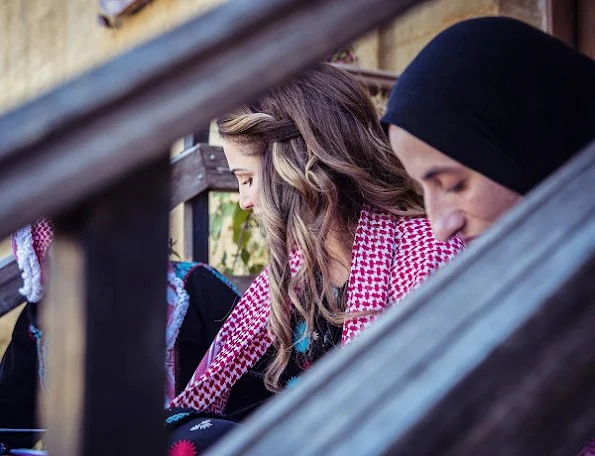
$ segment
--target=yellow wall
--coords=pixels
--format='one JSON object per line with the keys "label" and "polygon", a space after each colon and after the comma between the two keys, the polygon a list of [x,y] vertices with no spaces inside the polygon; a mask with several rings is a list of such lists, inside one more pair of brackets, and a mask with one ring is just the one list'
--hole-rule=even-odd
{"label": "yellow wall", "polygon": [[187,20],[224,1],[220,0],[155,0],[135,15],[123,20],[121,27],[116,29],[104,28],[98,21],[98,0],[1,0],[0,5],[0,64],[3,90],[0,91],[0,112],[7,110],[53,86],[107,60],[120,53]]}
{"label": "yellow wall", "polygon": [[[0,64],[3,86],[10,89],[0,91],[0,113],[92,67],[221,3],[226,0],[155,0],[135,15],[124,19],[120,28],[110,29],[99,25],[97,13],[98,0],[5,0],[0,3]],[[543,24],[544,0],[432,0],[414,8],[390,26],[378,32],[374,32],[358,42],[357,51],[362,67],[379,68],[401,72],[414,55],[437,33],[455,22],[470,17],[497,14],[512,15],[539,26]]]}
{"label": "yellow wall", "polygon": [[356,44],[356,53],[362,67],[375,68],[401,73],[418,52],[438,33],[457,22],[468,18],[491,15],[504,15],[518,18],[540,28],[545,28],[544,0],[435,0],[422,3],[412,9],[389,26],[370,34]]}

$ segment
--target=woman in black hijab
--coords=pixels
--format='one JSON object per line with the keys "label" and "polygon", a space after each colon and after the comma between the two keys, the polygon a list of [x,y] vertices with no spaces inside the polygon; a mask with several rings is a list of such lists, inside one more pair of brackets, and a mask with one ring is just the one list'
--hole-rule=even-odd
{"label": "woman in black hijab", "polygon": [[[464,21],[444,31],[426,46],[404,72],[393,89],[383,123],[388,126],[392,148],[410,175],[423,187],[426,210],[437,238],[443,241],[459,233],[468,243],[480,235],[500,216],[585,146],[595,139],[595,63],[556,39],[528,25],[512,19],[491,17]],[[595,456],[595,439],[581,451],[581,456]]]}
{"label": "woman in black hijab", "polygon": [[595,138],[595,62],[547,34],[517,20],[501,17],[486,17],[461,22],[444,31],[428,44],[405,70],[393,89],[383,122],[390,125],[389,132],[392,147],[410,175],[420,183],[424,191],[427,212],[437,237],[443,241],[458,233],[468,241],[479,235],[526,194],[586,145]]}

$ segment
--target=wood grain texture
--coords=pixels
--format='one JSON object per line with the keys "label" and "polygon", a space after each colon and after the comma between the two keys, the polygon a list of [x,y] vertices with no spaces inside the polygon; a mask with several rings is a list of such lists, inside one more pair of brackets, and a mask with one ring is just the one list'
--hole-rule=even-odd
{"label": "wood grain texture", "polygon": [[94,198],[73,212],[56,220],[56,235],[52,253],[56,258],[56,268],[52,270],[43,320],[49,349],[49,384],[46,392],[45,423],[48,428],[48,445],[50,454],[69,456],[102,456],[111,454],[161,456],[165,453],[165,430],[163,426],[164,389],[165,380],[163,364],[165,345],[167,237],[169,200],[167,177],[168,170],[166,154],[160,161],[138,171],[136,175]]}
{"label": "wood grain texture", "polygon": [[296,455],[474,454],[489,455],[575,455],[586,440],[595,433],[595,330],[595,198],[595,143],[534,192],[448,267],[440,271],[413,295],[381,317],[372,328],[348,348],[331,354],[305,374],[299,386],[286,392],[255,413],[249,421],[208,453],[214,456],[271,454]]}
{"label": "wood grain texture", "polygon": [[374,94],[380,91],[387,92],[391,90],[397,79],[397,74],[390,71],[366,69],[348,65],[339,64],[335,64],[335,66],[348,72],[353,76],[365,87],[373,94]]}
{"label": "wood grain texture", "polygon": [[200,145],[196,145],[182,152],[173,158],[171,162],[170,176],[171,188],[171,195],[170,210],[178,205],[191,199],[200,193],[208,190],[208,181],[201,151],[200,150]]}
{"label": "wood grain texture", "polygon": [[[211,11],[152,41],[0,118],[0,192],[5,196],[0,201],[0,238],[41,215],[51,217],[127,176],[136,169],[157,159],[174,141],[188,133],[206,127],[213,118],[242,102],[248,101],[319,60],[337,47],[390,20],[419,1],[409,0],[271,0],[264,1],[236,0]],[[52,197],[39,198],[40,194]]]}
{"label": "wood grain texture", "polygon": [[577,2],[574,0],[545,0],[545,17],[546,31],[552,35],[560,39],[573,47],[577,47]]}
{"label": "wood grain texture", "polygon": [[16,262],[10,257],[0,260],[0,317],[12,310],[20,304],[24,302],[24,298],[18,291],[22,284],[21,273]]}
{"label": "wood grain texture", "polygon": [[577,38],[578,44],[577,49],[593,59],[595,59],[595,2],[591,0],[577,0],[577,18],[578,24]]}

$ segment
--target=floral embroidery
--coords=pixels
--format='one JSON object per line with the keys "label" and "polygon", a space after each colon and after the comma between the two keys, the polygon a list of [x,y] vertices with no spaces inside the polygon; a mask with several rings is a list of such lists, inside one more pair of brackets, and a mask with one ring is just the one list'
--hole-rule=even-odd
{"label": "floral embroidery", "polygon": [[210,419],[206,419],[197,424],[190,429],[191,431],[202,430],[207,429],[213,426],[213,425]]}
{"label": "floral embroidery", "polygon": [[307,333],[307,326],[305,321],[300,321],[296,326],[293,339],[294,345],[296,352],[301,353],[306,353],[310,345],[310,338]]}
{"label": "floral embroidery", "polygon": [[191,441],[187,440],[182,440],[175,443],[170,449],[167,456],[194,456],[199,455],[194,445]]}
{"label": "floral embroidery", "polygon": [[289,388],[293,387],[299,382],[299,378],[295,376],[291,376],[293,377],[290,377],[286,384],[286,387]]}
{"label": "floral embroidery", "polygon": [[166,419],[166,423],[169,424],[176,422],[187,416],[191,415],[190,414],[189,412],[185,412],[181,413],[178,413],[174,415],[170,416]]}

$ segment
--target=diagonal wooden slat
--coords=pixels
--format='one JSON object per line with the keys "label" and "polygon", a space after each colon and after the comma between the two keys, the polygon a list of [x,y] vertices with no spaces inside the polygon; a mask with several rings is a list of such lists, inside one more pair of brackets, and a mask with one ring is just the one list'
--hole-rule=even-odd
{"label": "diagonal wooden slat", "polygon": [[182,152],[171,160],[170,178],[172,191],[170,208],[172,209],[183,202],[187,202],[201,193],[211,190],[228,191],[238,191],[238,181],[230,172],[222,148],[203,144],[198,144]]}
{"label": "diagonal wooden slat", "polygon": [[19,305],[24,302],[24,298],[20,294],[18,290],[22,285],[21,273],[16,262],[10,257],[0,260],[0,317],[7,313]]}
{"label": "diagonal wooden slat", "polygon": [[275,454],[292,455],[403,455],[407,454],[458,455],[575,455],[588,438],[595,434],[595,285],[595,143],[541,186],[458,259],[427,282],[419,291],[382,316],[369,331],[347,348],[324,359],[305,375],[299,386],[284,393],[208,453],[214,456]]}
{"label": "diagonal wooden slat", "polygon": [[0,238],[41,215],[52,216],[127,175],[135,169],[154,160],[178,138],[206,126],[209,121],[238,104],[252,99],[271,86],[281,83],[339,46],[388,21],[421,1],[411,0],[234,0],[156,39],[0,118],[0,213]]}
{"label": "diagonal wooden slat", "polygon": [[397,75],[393,72],[382,70],[373,70],[364,68],[360,68],[356,66],[343,64],[335,64],[333,65],[348,72],[353,76],[365,87],[371,92],[374,93],[381,91],[387,92],[391,90],[397,79]]}

